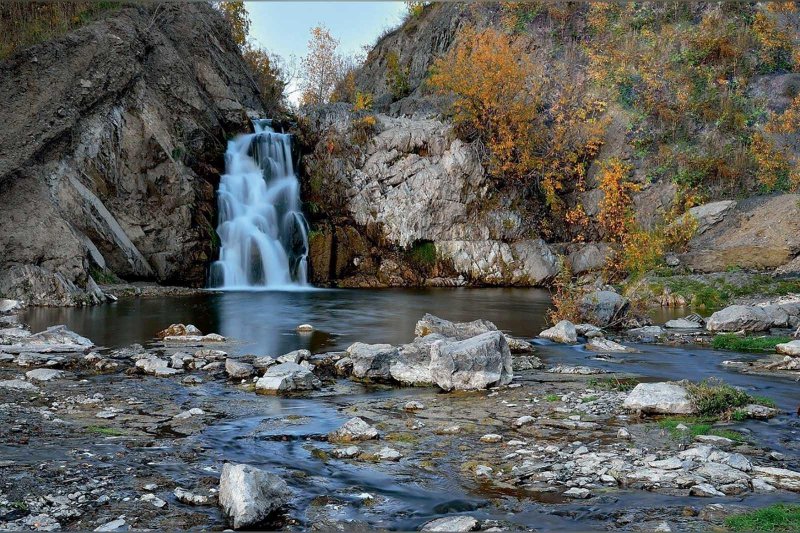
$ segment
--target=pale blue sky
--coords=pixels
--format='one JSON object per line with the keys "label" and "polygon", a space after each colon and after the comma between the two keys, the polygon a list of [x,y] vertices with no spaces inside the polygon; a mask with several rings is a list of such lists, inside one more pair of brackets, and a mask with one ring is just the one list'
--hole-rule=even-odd
{"label": "pale blue sky", "polygon": [[322,23],[330,29],[332,35],[340,41],[340,50],[344,53],[360,53],[362,46],[373,44],[379,34],[386,28],[396,27],[401,21],[406,9],[404,1],[371,2],[367,1],[335,2],[316,1],[310,2],[280,1],[247,1],[245,4],[251,19],[250,37],[271,52],[286,58],[293,55],[299,58],[305,55],[310,31],[316,25]]}

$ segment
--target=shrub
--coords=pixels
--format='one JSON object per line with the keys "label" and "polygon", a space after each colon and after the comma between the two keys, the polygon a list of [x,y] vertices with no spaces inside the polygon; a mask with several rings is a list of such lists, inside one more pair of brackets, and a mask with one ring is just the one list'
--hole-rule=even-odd
{"label": "shrub", "polygon": [[387,62],[386,83],[394,100],[398,100],[408,95],[410,91],[409,74],[409,66],[401,66],[398,54],[394,51],[389,51],[386,58]]}
{"label": "shrub", "polygon": [[562,320],[568,320],[574,322],[578,322],[580,318],[579,302],[582,292],[574,283],[572,279],[572,272],[564,257],[559,257],[560,266],[560,270],[553,283],[551,293],[553,307],[547,311],[547,319],[551,324],[555,324]]}
{"label": "shrub", "polygon": [[434,63],[429,80],[430,85],[440,93],[455,96],[452,112],[457,129],[467,137],[477,137],[488,150],[488,165],[490,173],[497,177],[517,180],[529,178],[535,166],[534,147],[538,144],[534,124],[540,103],[541,70],[536,66],[518,41],[491,27],[480,32],[468,27],[459,34],[459,44]]}
{"label": "shrub", "polygon": [[427,268],[431,268],[436,264],[437,258],[437,251],[434,243],[429,241],[423,241],[414,243],[409,253],[410,260],[420,267]]}
{"label": "shrub", "polygon": [[633,223],[632,202],[631,194],[639,189],[638,185],[628,180],[631,167],[617,158],[611,158],[601,165],[600,183],[599,187],[604,195],[599,207],[598,222],[605,233],[607,239],[621,244]]}
{"label": "shrub", "polygon": [[694,384],[687,384],[687,391],[699,414],[703,416],[729,418],[731,413],[737,408],[751,403],[752,399],[746,392],[713,378]]}

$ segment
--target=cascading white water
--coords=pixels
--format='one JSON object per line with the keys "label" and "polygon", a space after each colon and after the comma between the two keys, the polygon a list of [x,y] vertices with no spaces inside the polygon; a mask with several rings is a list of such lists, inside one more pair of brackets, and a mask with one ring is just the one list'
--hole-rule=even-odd
{"label": "cascading white water", "polygon": [[307,281],[308,225],[301,211],[299,183],[292,160],[290,134],[276,133],[271,126],[271,119],[253,121],[255,133],[241,136],[229,141],[225,157],[226,172],[221,178],[218,194],[219,222],[217,230],[221,242],[220,259],[212,264],[210,274],[210,286],[226,289],[278,289],[305,286]]}

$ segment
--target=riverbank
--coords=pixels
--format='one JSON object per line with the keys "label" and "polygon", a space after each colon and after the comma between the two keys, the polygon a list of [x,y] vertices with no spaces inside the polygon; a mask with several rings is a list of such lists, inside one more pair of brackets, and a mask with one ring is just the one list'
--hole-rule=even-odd
{"label": "riverbank", "polygon": [[[288,485],[287,504],[267,524],[288,529],[375,527],[418,529],[433,519],[469,516],[480,530],[492,527],[549,529],[706,530],[738,510],[798,499],[792,475],[775,477],[772,467],[798,472],[800,455],[793,433],[800,429],[793,411],[797,384],[779,376],[745,376],[723,360],[752,361],[756,356],[635,343],[636,353],[602,354],[583,348],[535,341],[535,354],[516,354],[512,382],[484,391],[442,393],[438,387],[400,387],[333,375],[326,360],[340,361],[345,354],[318,349],[314,355],[291,355],[320,379],[320,389],[287,395],[256,395],[253,379],[229,375],[242,367],[225,364],[225,351],[260,375],[264,356],[278,357],[281,352],[247,352],[248,339],[234,337],[224,328],[225,340],[161,341],[152,329],[138,346],[111,345],[99,350],[88,340],[61,332],[56,340],[74,350],[29,352],[0,347],[13,355],[0,364],[3,468],[6,480],[0,492],[0,514],[3,527],[90,529],[107,524],[164,529],[196,527],[223,529],[228,522],[216,502],[221,467],[227,462],[248,464],[282,477]],[[636,382],[684,380],[720,378],[754,395],[770,396],[779,412],[774,419],[708,422],[685,415],[638,415],[623,404]],[[378,439],[339,444],[327,436],[355,416],[376,429]],[[411,340],[414,327],[405,329],[403,343]],[[293,328],[280,336],[303,338]],[[380,338],[388,327],[361,338]],[[159,358],[168,365],[141,363]]]}

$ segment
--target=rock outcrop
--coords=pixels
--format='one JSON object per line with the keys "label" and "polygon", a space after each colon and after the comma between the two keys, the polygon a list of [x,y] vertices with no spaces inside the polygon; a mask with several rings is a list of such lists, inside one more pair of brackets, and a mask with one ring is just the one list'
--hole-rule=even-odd
{"label": "rock outcrop", "polygon": [[0,220],[0,294],[36,305],[72,305],[97,302],[103,298],[95,279],[118,277],[200,286],[205,283],[207,263],[213,259],[215,196],[226,136],[250,129],[247,112],[264,113],[257,88],[222,17],[206,3],[129,6],[104,12],[99,18],[63,36],[23,50],[0,63],[0,203],[4,208]]}

